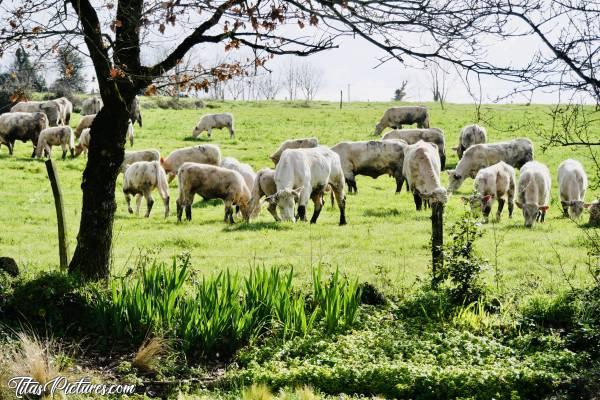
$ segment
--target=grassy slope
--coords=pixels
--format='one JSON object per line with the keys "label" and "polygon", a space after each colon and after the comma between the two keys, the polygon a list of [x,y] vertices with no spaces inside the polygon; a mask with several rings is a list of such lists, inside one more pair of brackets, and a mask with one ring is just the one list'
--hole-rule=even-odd
{"label": "grassy slope", "polygon": [[[134,258],[141,247],[152,249],[163,259],[185,250],[191,252],[194,265],[205,274],[227,268],[243,271],[252,264],[291,265],[305,278],[310,266],[320,262],[356,275],[362,280],[375,280],[378,269],[388,270],[391,278],[400,285],[411,285],[415,277],[425,274],[430,256],[428,248],[430,225],[428,212],[416,213],[409,193],[394,194],[395,183],[391,177],[370,178],[358,177],[359,195],[347,197],[348,227],[337,227],[338,213],[327,206],[316,225],[302,224],[275,224],[265,209],[257,220],[248,225],[240,224],[231,227],[222,223],[223,207],[220,202],[200,202],[195,205],[192,222],[178,225],[173,215],[166,221],[162,219],[162,205],[157,193],[155,207],[149,220],[128,215],[119,178],[117,195],[118,209],[115,224],[114,265],[117,274]],[[250,164],[256,169],[272,165],[267,156],[284,140],[293,137],[318,136],[323,144],[332,145],[343,140],[367,140],[378,118],[390,103],[352,103],[339,110],[337,104],[317,103],[308,108],[288,103],[216,103],[219,111],[232,111],[236,118],[237,139],[230,142],[227,131],[214,131],[212,143],[220,145],[224,156],[232,156]],[[0,193],[4,206],[0,236],[0,254],[12,256],[31,270],[56,268],[57,260],[55,214],[50,187],[43,162],[28,159],[32,146],[17,143],[15,156],[8,157],[5,146],[0,152]],[[546,224],[527,231],[522,226],[522,216],[517,208],[513,220],[505,219],[495,228],[490,224],[479,246],[484,256],[494,262],[494,228],[499,241],[497,264],[508,287],[542,287],[549,289],[565,284],[557,261],[557,253],[566,267],[577,266],[574,280],[581,282],[585,277],[586,252],[580,244],[581,232],[575,224],[561,217],[554,181],[553,201]],[[567,157],[577,158],[586,163],[584,153],[565,149],[551,149],[544,153],[539,150],[541,142],[529,124],[548,126],[547,106],[484,106],[484,116],[492,119],[487,129],[491,141],[526,135],[536,143],[536,159],[547,163],[554,176],[558,164]],[[144,129],[137,128],[135,149],[158,148],[164,156],[174,149],[195,144],[188,136],[203,110],[179,110],[144,109]],[[85,159],[57,162],[65,200],[71,251],[74,247],[79,220],[81,195],[79,186]],[[450,105],[444,110],[430,103],[432,125],[446,130],[448,167],[452,168],[458,159],[449,149],[455,145],[461,127],[474,119],[474,108],[466,105]],[[456,195],[447,206],[447,224],[456,220],[465,208]],[[472,180],[467,180],[460,191],[467,194],[472,189]],[[171,186],[172,210],[177,196],[176,182]],[[54,154],[58,158],[61,150],[55,147]],[[593,193],[588,193],[587,200],[593,199]],[[79,119],[75,114],[72,125]]]}

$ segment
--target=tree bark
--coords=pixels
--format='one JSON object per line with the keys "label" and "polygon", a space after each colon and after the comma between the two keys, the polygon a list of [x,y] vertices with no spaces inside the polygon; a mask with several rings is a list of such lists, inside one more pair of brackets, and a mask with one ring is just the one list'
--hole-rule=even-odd
{"label": "tree bark", "polygon": [[81,187],[83,192],[82,209],[77,245],[69,267],[69,272],[87,280],[105,279],[109,276],[111,257],[112,231],[114,216],[116,209],[115,193],[116,179],[124,157],[124,149],[129,117],[129,106],[133,100],[135,93],[132,88],[129,93],[123,97],[116,94],[112,96],[103,96],[104,106],[95,118],[90,131],[91,137],[87,164],[83,174]]}

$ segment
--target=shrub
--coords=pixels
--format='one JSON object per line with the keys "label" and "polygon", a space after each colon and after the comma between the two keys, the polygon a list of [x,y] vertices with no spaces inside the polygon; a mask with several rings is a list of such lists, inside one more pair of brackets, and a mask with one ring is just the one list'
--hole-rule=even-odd
{"label": "shrub", "polygon": [[574,293],[568,292],[564,292],[557,295],[537,295],[532,297],[522,305],[521,310],[526,323],[532,326],[550,328],[568,328],[572,327],[578,312],[575,300]]}

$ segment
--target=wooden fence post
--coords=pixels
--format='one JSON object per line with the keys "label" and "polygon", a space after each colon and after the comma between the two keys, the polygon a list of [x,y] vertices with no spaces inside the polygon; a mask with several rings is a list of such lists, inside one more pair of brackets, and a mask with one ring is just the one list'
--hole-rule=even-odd
{"label": "wooden fence post", "polygon": [[343,92],[344,91],[340,90],[340,101],[339,106],[340,110],[342,109],[343,97]]}
{"label": "wooden fence post", "polygon": [[59,182],[54,163],[52,159],[48,159],[45,163],[49,179],[51,184],[55,205],[57,215],[57,219],[59,246],[59,253],[61,270],[66,270],[68,267],[68,244],[66,230],[66,225],[62,193]]}
{"label": "wooden fence post", "polygon": [[444,202],[432,202],[431,205],[432,214],[431,218],[432,222],[432,241],[431,239],[432,247],[432,285],[435,289],[439,283],[439,274],[441,269],[443,269],[443,224]]}

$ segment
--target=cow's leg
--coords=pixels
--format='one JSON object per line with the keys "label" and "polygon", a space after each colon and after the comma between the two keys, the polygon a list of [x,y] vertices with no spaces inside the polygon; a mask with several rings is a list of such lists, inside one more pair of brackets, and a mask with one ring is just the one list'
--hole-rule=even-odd
{"label": "cow's leg", "polygon": [[140,193],[139,192],[136,196],[136,215],[139,216],[139,212],[141,205],[141,203],[143,195]]}
{"label": "cow's leg", "polygon": [[191,221],[192,219],[192,208],[191,203],[190,205],[186,205],[185,210],[186,216],[186,220]]}
{"label": "cow's leg", "polygon": [[423,202],[420,194],[417,190],[413,190],[413,197],[417,212],[418,210],[419,212],[422,208]]}
{"label": "cow's leg", "polygon": [[395,175],[396,185],[396,193],[400,193],[403,185],[404,183],[404,178],[401,173]]}
{"label": "cow's leg", "polygon": [[297,219],[305,222],[306,220],[306,206],[304,205],[299,205],[298,208],[297,213],[298,211],[297,218]]}
{"label": "cow's leg", "polygon": [[154,199],[153,198],[150,190],[148,190],[144,195],[145,199],[146,197],[147,205],[147,211],[145,215],[146,219],[147,218],[149,217],[154,203]]}
{"label": "cow's leg", "polygon": [[62,152],[62,159],[64,160],[66,158],[67,152],[67,148],[66,144],[61,144]]}
{"label": "cow's leg", "polygon": [[323,203],[323,192],[319,192],[312,195],[311,198],[314,204],[314,211],[310,221],[311,224],[315,224],[319,216],[322,209]]}
{"label": "cow's leg", "polygon": [[228,127],[230,134],[230,139],[234,139],[235,134],[233,128],[230,126],[228,126]]}
{"label": "cow's leg", "polygon": [[176,205],[177,221],[180,222],[181,222],[183,212],[183,208],[181,204],[179,197],[176,201]]}
{"label": "cow's leg", "polygon": [[133,214],[133,210],[131,206],[131,195],[129,193],[125,193],[125,196],[128,207],[128,212],[131,214]]}
{"label": "cow's leg", "polygon": [[514,206],[514,195],[515,189],[514,185],[510,185],[509,188],[507,195],[509,217],[510,220],[512,217]]}
{"label": "cow's leg", "polygon": [[277,206],[269,203],[268,210],[275,220],[279,222],[280,220],[277,213]]}
{"label": "cow's leg", "polygon": [[212,130],[213,129],[209,127],[207,130],[208,139],[209,138],[211,138]]}
{"label": "cow's leg", "polygon": [[430,207],[430,203],[429,199],[423,199],[423,205],[424,209],[432,208]]}
{"label": "cow's leg", "polygon": [[443,171],[445,170],[446,160],[446,155],[444,154],[440,154],[441,170]]}
{"label": "cow's leg", "polygon": [[544,210],[543,209],[540,213],[540,222],[543,223],[545,222],[545,217],[546,211]]}
{"label": "cow's leg", "polygon": [[563,210],[563,216],[567,218],[569,217],[568,212],[568,207],[564,201],[561,201],[561,205]]}
{"label": "cow's leg", "polygon": [[235,223],[234,222],[233,215],[233,206],[232,201],[228,200],[226,201],[225,202],[225,215],[224,222],[228,222],[231,224]]}
{"label": "cow's leg", "polygon": [[500,197],[498,197],[498,207],[496,215],[496,221],[499,222],[501,218],[501,216],[504,206],[505,202],[504,198]]}
{"label": "cow's leg", "polygon": [[10,141],[6,144],[7,146],[9,151],[9,155],[13,155],[14,146],[14,142],[10,142]]}
{"label": "cow's leg", "polygon": [[343,186],[339,187],[340,186],[334,187],[332,185],[332,190],[336,200],[338,207],[340,211],[340,218],[339,225],[346,225],[347,223],[345,215],[345,195],[343,190]]}

